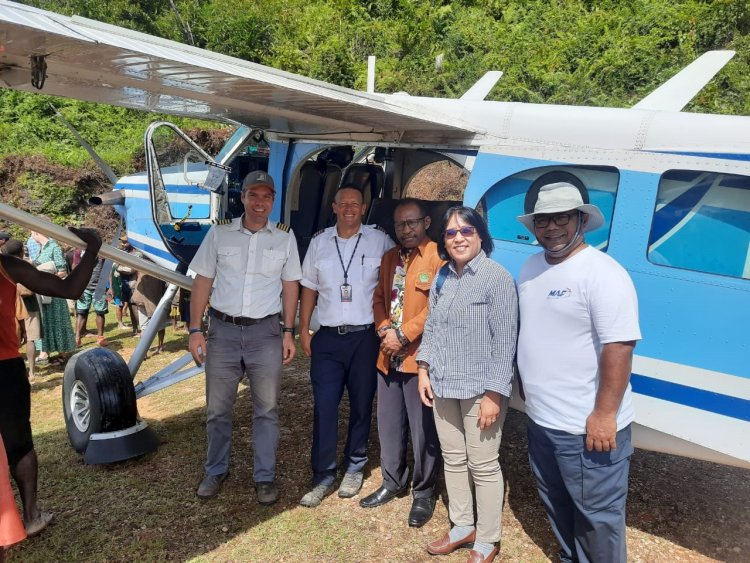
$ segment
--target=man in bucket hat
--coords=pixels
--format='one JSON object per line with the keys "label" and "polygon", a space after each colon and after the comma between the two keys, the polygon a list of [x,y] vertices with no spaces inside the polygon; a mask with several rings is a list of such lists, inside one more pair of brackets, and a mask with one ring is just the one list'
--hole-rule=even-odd
{"label": "man in bucket hat", "polygon": [[631,423],[634,417],[629,380],[634,344],[640,337],[636,291],[626,271],[611,257],[586,244],[584,235],[605,224],[599,208],[589,203],[586,188],[576,176],[560,171],[544,174],[533,183],[526,197],[525,214],[518,218],[536,238],[543,251],[530,257],[522,268],[518,282],[521,326],[518,345],[518,365],[528,418],[529,459],[548,518],[561,547],[559,556],[562,561],[626,562],[625,515],[629,461],[632,454]]}

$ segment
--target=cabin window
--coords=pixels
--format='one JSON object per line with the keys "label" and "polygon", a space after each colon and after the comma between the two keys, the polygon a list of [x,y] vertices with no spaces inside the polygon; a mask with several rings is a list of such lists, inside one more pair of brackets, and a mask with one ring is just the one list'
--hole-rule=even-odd
{"label": "cabin window", "polygon": [[723,173],[683,170],[671,170],[661,176],[648,247],[648,259],[654,264],[748,279],[750,279],[750,177]]}
{"label": "cabin window", "polygon": [[487,211],[486,215],[491,236],[496,239],[532,245],[538,244],[533,234],[526,229],[516,218],[524,213],[525,196],[531,184],[541,175],[554,170],[566,171],[578,177],[588,189],[590,202],[598,206],[605,219],[605,224],[600,228],[585,234],[586,240],[590,245],[606,252],[608,245],[611,223],[619,181],[619,171],[612,167],[574,166],[556,166],[530,169],[505,178],[493,185],[483,198]]}

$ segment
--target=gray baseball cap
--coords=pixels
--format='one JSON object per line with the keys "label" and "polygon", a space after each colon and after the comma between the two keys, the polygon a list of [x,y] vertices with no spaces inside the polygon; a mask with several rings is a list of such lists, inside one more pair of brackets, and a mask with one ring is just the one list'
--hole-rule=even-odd
{"label": "gray baseball cap", "polygon": [[275,187],[273,179],[266,171],[258,170],[249,173],[244,179],[242,185],[243,190],[256,185],[263,185],[267,186],[275,193]]}

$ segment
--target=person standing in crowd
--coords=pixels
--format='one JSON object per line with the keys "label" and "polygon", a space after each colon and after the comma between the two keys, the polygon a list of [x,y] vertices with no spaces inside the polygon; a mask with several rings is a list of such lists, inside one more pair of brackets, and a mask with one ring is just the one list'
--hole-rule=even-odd
{"label": "person standing in crowd", "polygon": [[[373,325],[373,294],[378,281],[382,255],[395,244],[382,230],[361,224],[367,207],[361,191],[355,187],[345,186],[336,193],[333,205],[337,225],[319,232],[312,238],[303,266],[300,312],[300,343],[305,353],[311,357],[310,375],[313,389],[314,407],[313,438],[311,457],[313,473],[313,489],[302,497],[300,505],[314,507],[333,491],[337,468],[336,457],[339,404],[345,387],[348,391],[350,410],[349,429],[341,467],[344,473],[338,493],[341,498],[353,498],[361,489],[371,422],[372,404],[377,384],[376,362],[380,342]],[[320,327],[313,338],[309,335],[310,321],[317,302]]]}
{"label": "person standing in crowd", "polygon": [[[64,362],[76,349],[75,338],[68,309],[67,300],[53,296],[48,304],[42,304],[43,337],[37,342],[37,350],[41,352],[38,361],[43,364],[48,361],[50,352],[58,352],[58,362]],[[33,264],[41,270],[54,273],[61,278],[65,278],[68,272],[67,264],[60,245],[54,240],[41,233],[31,231],[32,235],[42,248]]]}
{"label": "person standing in crowd", "polygon": [[[139,327],[143,331],[151,321],[153,316],[160,301],[166,290],[166,284],[161,280],[153,276],[141,272],[137,272],[137,282],[131,299],[137,310]],[[165,328],[166,324],[163,321],[161,327],[157,334],[157,345],[155,349],[155,353],[162,353],[164,348]]]}
{"label": "person standing in crowd", "polygon": [[629,379],[635,342],[641,338],[636,291],[626,271],[613,258],[586,244],[584,234],[604,225],[602,213],[595,205],[589,204],[586,189],[577,177],[563,172],[550,172],[533,183],[526,198],[525,214],[518,218],[536,238],[543,251],[529,257],[519,274],[520,326],[518,364],[528,419],[529,460],[543,505],[560,546],[560,561],[624,563],[627,559],[625,515],[630,459],[633,452],[631,426],[634,416]]}
{"label": "person standing in crowd", "polygon": [[[189,335],[189,350],[198,365],[206,364],[207,421],[208,449],[204,475],[196,494],[204,500],[216,496],[229,471],[232,428],[232,410],[236,399],[239,382],[247,375],[253,399],[253,427],[254,467],[253,474],[258,502],[264,505],[276,503],[279,494],[275,475],[279,428],[278,402],[282,366],[290,363],[295,356],[294,329],[301,273],[296,240],[292,231],[285,224],[268,222],[276,194],[273,179],[265,171],[253,171],[244,178],[241,195],[244,211],[243,216],[210,229],[189,267],[197,273],[192,287]],[[208,340],[204,338],[201,323],[210,296]]]}
{"label": "person standing in crowd", "polygon": [[[35,342],[41,338],[41,307],[37,295],[32,292],[22,284],[17,284],[18,295],[22,298],[27,312],[27,318],[23,320],[23,330],[27,355],[27,366],[30,380],[33,380],[35,376],[35,361],[36,353]],[[22,242],[11,238],[3,248],[3,253],[20,259],[24,259],[24,248]]]}
{"label": "person standing in crowd", "polygon": [[[431,290],[429,301],[429,314],[418,354],[419,392],[422,402],[433,409],[442,452],[452,529],[440,539],[427,544],[427,551],[432,555],[445,554],[473,543],[468,562],[492,562],[500,550],[501,522],[504,488],[498,454],[512,385],[518,321],[517,295],[513,279],[505,269],[489,257],[494,246],[485,222],[475,209],[456,206],[446,212],[438,245],[439,255],[450,263],[441,269]],[[474,515],[474,490],[476,498],[476,521]]]}
{"label": "person standing in crowd", "polygon": [[[89,312],[93,306],[95,314],[95,321],[97,333],[97,342],[99,346],[107,347],[108,343],[104,335],[105,317],[108,311],[108,306],[106,298],[99,299],[95,299],[95,292],[98,285],[105,259],[99,258],[93,272],[90,280],[85,290],[75,304],[76,316],[76,327],[75,331],[76,347],[82,346],[82,339],[86,334],[87,330],[86,326]],[[79,254],[78,263],[85,253],[85,252]]]}
{"label": "person standing in crowd", "polygon": [[435,276],[443,262],[438,255],[436,243],[430,240],[427,233],[431,220],[423,201],[408,198],[400,201],[394,211],[394,226],[399,245],[386,252],[381,262],[379,281],[374,293],[373,310],[376,329],[381,340],[377,366],[377,418],[381,452],[382,486],[359,502],[363,508],[378,507],[405,493],[409,489],[410,478],[406,452],[410,430],[414,462],[411,478],[413,502],[408,518],[408,526],[421,527],[431,518],[435,504],[435,485],[439,470],[440,448],[431,409],[421,403],[419,395],[416,357],[428,312],[429,291]]}
{"label": "person standing in crowd", "polygon": [[[123,314],[125,310],[129,313],[133,335],[138,336],[140,329],[138,322],[138,317],[136,308],[132,302],[132,297],[137,281],[137,271],[130,266],[123,264],[114,264],[111,282],[112,287],[119,282],[120,296],[120,304],[117,309],[116,314],[119,329],[128,329],[123,322]],[[121,235],[119,244],[120,250],[127,252],[137,258],[143,258],[143,254],[132,246],[129,242],[127,236]]]}
{"label": "person standing in crowd", "polygon": [[[41,512],[37,503],[37,488],[38,464],[33,442],[30,419],[30,387],[23,360],[18,351],[19,347],[15,323],[15,307],[17,288],[19,283],[38,294],[52,296],[61,300],[64,306],[65,298],[76,299],[84,290],[94,268],[101,240],[94,231],[70,228],[87,245],[88,251],[77,268],[68,275],[62,277],[37,270],[29,263],[15,257],[0,254],[0,375],[0,434],[5,446],[11,474],[18,487],[23,507],[23,518],[27,535],[32,536],[42,531],[52,519],[52,514]],[[45,237],[42,254],[48,242]]]}
{"label": "person standing in crowd", "polygon": [[26,242],[26,248],[28,259],[32,262],[36,259],[39,254],[41,250],[41,245],[32,237],[34,236],[29,236]]}
{"label": "person standing in crowd", "polygon": [[11,235],[8,233],[4,231],[0,231],[0,252],[2,252],[5,244],[7,243],[7,241],[11,240]]}

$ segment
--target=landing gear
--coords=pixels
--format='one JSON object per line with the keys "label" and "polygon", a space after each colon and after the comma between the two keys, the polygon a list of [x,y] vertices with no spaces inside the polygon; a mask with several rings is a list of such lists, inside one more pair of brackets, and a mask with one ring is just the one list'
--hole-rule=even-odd
{"label": "landing gear", "polygon": [[158,439],[153,431],[143,422],[138,419],[135,390],[128,366],[119,355],[109,349],[93,348],[78,353],[72,357],[66,366],[63,383],[63,411],[70,444],[77,452],[84,454],[85,463],[108,463],[122,460],[154,451],[158,446]]}

